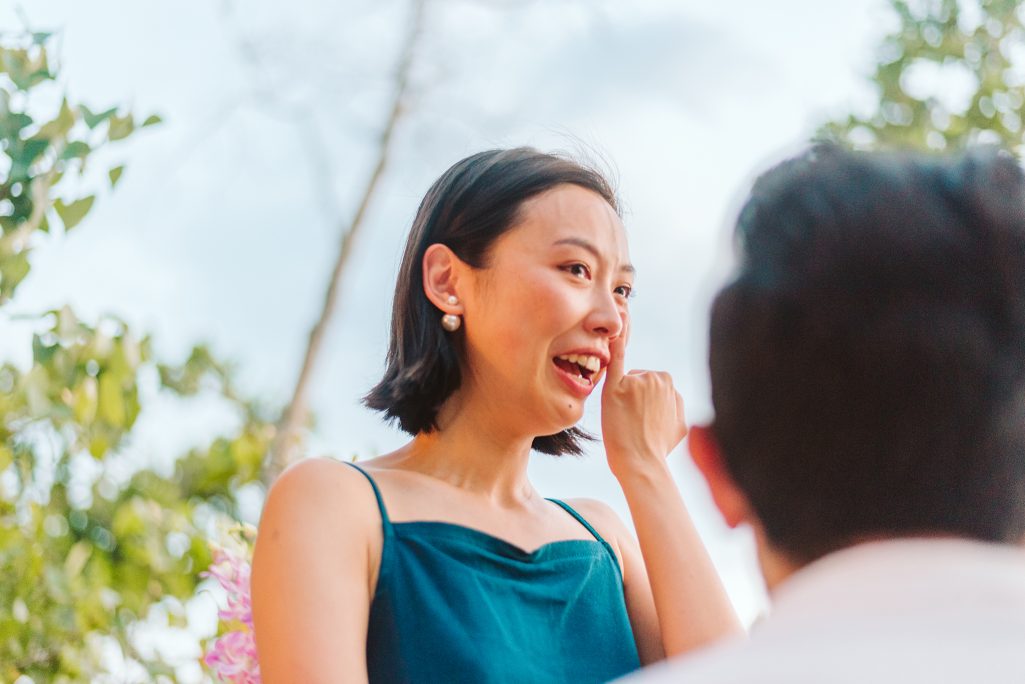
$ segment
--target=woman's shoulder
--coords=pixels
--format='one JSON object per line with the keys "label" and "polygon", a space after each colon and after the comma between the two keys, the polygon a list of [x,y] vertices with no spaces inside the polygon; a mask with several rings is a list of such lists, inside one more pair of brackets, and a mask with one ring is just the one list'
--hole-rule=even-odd
{"label": "woman's shoulder", "polygon": [[366,478],[356,468],[337,460],[324,457],[304,459],[290,466],[274,481],[270,494],[286,495],[300,493],[305,495],[336,494],[340,488],[353,494],[353,490],[366,489],[372,492]]}
{"label": "woman's shoulder", "polygon": [[300,461],[283,472],[271,486],[259,525],[252,563],[251,596],[257,646],[266,681],[366,681],[364,658],[366,628],[382,539],[381,524],[372,487],[357,470],[341,462],[318,458]]}
{"label": "woman's shoulder", "polygon": [[563,500],[576,511],[601,533],[606,529],[613,532],[626,529],[625,525],[612,507],[606,503],[596,499],[586,498],[572,498]]}
{"label": "woman's shoulder", "polygon": [[380,526],[380,514],[372,486],[361,472],[345,463],[327,458],[309,458],[290,466],[277,478],[268,492],[261,527],[268,518],[277,519],[289,527],[313,525],[321,529],[343,530],[350,533],[360,528],[368,530]]}
{"label": "woman's shoulder", "polygon": [[622,563],[622,547],[632,542],[633,538],[628,528],[613,508],[606,503],[595,499],[585,498],[572,498],[564,501],[575,510],[612,546]]}

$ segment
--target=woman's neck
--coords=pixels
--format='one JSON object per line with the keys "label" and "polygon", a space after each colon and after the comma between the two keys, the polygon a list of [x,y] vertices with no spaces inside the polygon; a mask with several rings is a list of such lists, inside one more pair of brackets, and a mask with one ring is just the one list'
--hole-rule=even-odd
{"label": "woman's neck", "polygon": [[533,436],[502,430],[502,418],[491,414],[486,406],[473,402],[461,402],[457,400],[446,403],[438,417],[439,429],[429,433],[421,433],[410,443],[396,454],[397,464],[406,469],[417,471],[489,499],[501,506],[519,505],[538,496],[526,475]]}

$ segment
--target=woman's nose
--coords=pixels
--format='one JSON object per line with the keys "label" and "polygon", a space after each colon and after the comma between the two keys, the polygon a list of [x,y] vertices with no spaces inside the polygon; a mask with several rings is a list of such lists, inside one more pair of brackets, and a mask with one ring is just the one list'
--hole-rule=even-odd
{"label": "woman's nose", "polygon": [[608,295],[597,297],[588,321],[588,326],[591,331],[611,337],[617,337],[623,330],[623,314],[621,310],[621,306],[613,294],[609,293]]}

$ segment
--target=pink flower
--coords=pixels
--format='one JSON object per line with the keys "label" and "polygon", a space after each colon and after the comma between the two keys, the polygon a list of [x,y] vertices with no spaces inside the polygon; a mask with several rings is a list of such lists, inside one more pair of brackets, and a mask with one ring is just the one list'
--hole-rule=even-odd
{"label": "pink flower", "polygon": [[226,633],[214,641],[213,645],[208,651],[203,661],[221,681],[237,684],[260,684],[261,681],[252,631],[239,630]]}
{"label": "pink flower", "polygon": [[215,548],[213,561],[209,569],[201,573],[200,577],[213,577],[227,593],[227,608],[218,611],[219,620],[229,629],[213,642],[203,661],[220,680],[232,684],[261,684],[253,630],[250,588],[251,566],[245,557],[223,548]]}
{"label": "pink flower", "polygon": [[208,570],[200,574],[201,577],[214,577],[227,593],[228,607],[218,612],[219,618],[226,623],[239,622],[252,629],[252,617],[250,587],[251,566],[245,558],[227,549],[215,548],[213,562]]}

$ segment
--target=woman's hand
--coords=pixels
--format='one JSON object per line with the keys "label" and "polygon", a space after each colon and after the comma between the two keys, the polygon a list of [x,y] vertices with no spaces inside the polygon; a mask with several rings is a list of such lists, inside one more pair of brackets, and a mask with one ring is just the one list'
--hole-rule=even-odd
{"label": "woman's hand", "polygon": [[610,346],[610,361],[607,367],[602,394],[602,433],[610,469],[617,478],[654,466],[663,470],[665,457],[680,443],[687,433],[682,396],[676,391],[671,377],[667,372],[636,370],[624,372],[625,349],[630,325],[625,321],[623,333],[613,340]]}
{"label": "woman's hand", "polygon": [[682,398],[666,372],[638,371],[624,372],[624,356],[628,327],[625,323],[623,334],[612,341],[602,398],[602,431],[610,468],[622,487],[635,526],[644,569],[639,571],[636,564],[625,563],[624,585],[631,622],[645,644],[661,643],[661,652],[670,658],[743,632],[731,604],[672,477],[665,458],[687,434]]}

